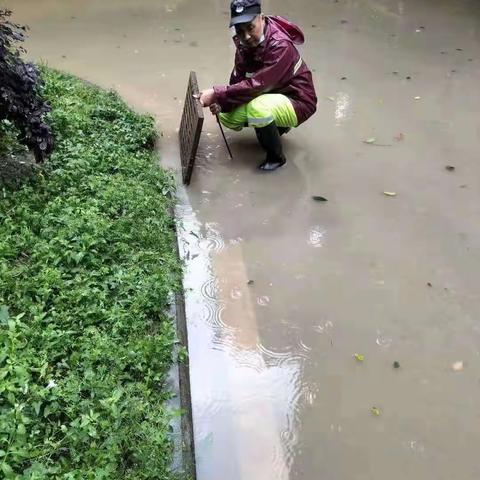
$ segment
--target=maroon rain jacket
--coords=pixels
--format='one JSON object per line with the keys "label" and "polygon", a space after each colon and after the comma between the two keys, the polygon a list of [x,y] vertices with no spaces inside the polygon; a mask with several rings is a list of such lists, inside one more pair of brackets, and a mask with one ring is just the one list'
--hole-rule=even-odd
{"label": "maroon rain jacket", "polygon": [[237,36],[233,38],[237,48],[235,59],[235,66],[228,86],[215,86],[216,101],[221,107],[223,112],[228,112],[240,105],[247,103],[260,95],[267,93],[277,93],[286,95],[292,102],[299,124],[304,122],[316,112],[317,99],[311,72],[301,57],[295,45],[302,45],[305,40],[302,31],[295,25],[282,17],[269,15],[266,19],[265,38],[260,45],[254,48],[249,48],[241,43]]}

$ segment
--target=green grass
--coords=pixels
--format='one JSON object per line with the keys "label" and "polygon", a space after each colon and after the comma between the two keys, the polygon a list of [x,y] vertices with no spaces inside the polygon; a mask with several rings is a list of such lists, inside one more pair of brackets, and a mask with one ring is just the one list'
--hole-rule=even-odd
{"label": "green grass", "polygon": [[19,144],[17,138],[19,133],[12,123],[7,120],[2,120],[4,121],[0,121],[0,158],[3,157],[14,156],[17,154],[26,152],[26,147]]}
{"label": "green grass", "polygon": [[45,84],[44,93],[52,106],[51,120],[56,136],[56,149],[43,171],[33,181],[16,190],[0,190],[0,477],[20,479],[170,479],[171,446],[168,424],[171,415],[164,404],[170,394],[163,387],[171,363],[175,337],[172,323],[166,315],[172,292],[180,285],[181,269],[175,253],[173,221],[170,211],[173,183],[169,175],[155,166],[152,149],[155,133],[152,119],[132,112],[116,94],[104,92],[59,72],[43,69]]}

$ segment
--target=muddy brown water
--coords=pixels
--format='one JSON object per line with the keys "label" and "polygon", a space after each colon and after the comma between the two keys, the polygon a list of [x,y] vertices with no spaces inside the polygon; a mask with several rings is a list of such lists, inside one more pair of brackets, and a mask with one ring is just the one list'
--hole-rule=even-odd
{"label": "muddy brown water", "polygon": [[[199,480],[373,480],[420,479],[471,480],[480,478],[478,454],[480,442],[480,166],[480,4],[474,0],[328,0],[264,1],[265,12],[285,15],[303,26],[308,40],[302,55],[314,71],[319,100],[318,115],[285,139],[288,166],[272,175],[258,175],[254,168],[262,156],[251,132],[229,135],[236,160],[229,160],[213,118],[207,121],[202,140],[201,153],[191,187],[180,193],[181,246],[185,259],[195,435]],[[226,27],[228,6],[224,0],[108,0],[7,0],[18,21],[30,24],[29,55],[106,87],[116,88],[136,109],[153,113],[163,134],[160,150],[165,165],[178,169],[176,132],[189,70],[195,69],[203,87],[226,81],[234,52]],[[329,198],[327,204],[312,201],[312,194]],[[362,143],[373,136],[383,147]],[[363,364],[352,358],[355,353],[365,355]],[[385,197],[384,190],[398,193],[396,197]]]}

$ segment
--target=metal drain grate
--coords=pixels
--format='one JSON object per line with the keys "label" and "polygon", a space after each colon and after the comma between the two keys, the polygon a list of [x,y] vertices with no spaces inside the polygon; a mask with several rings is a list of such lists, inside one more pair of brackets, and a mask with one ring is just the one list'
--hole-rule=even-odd
{"label": "metal drain grate", "polygon": [[199,101],[193,96],[199,94],[199,90],[196,73],[192,71],[189,78],[186,97],[179,133],[180,150],[183,182],[185,185],[189,185],[193,171],[198,147],[204,120],[203,110]]}

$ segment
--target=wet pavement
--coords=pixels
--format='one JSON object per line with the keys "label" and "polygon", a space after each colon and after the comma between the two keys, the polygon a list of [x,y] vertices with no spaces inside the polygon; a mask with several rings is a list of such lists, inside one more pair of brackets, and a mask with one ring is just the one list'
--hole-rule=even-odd
{"label": "wet pavement", "polygon": [[[194,420],[199,480],[375,480],[420,479],[471,480],[480,478],[480,463],[476,457],[480,440],[480,165],[480,4],[474,0],[328,0],[264,1],[265,13],[283,14],[303,26],[308,41],[301,53],[314,72],[320,108],[316,116],[284,139],[289,165],[272,175],[260,175],[254,168],[263,158],[252,132],[228,133],[235,159],[230,161],[213,118],[207,118],[197,168],[188,191],[180,190],[181,248],[185,258]],[[221,0],[112,0],[107,2],[63,0],[6,0],[20,22],[31,24],[30,55],[107,87],[116,88],[135,108],[155,114],[162,134],[160,149],[165,165],[178,169],[177,129],[189,71],[196,70],[203,88],[228,79],[234,51],[227,28],[228,2]],[[328,203],[314,202],[312,195],[326,196]]]}

